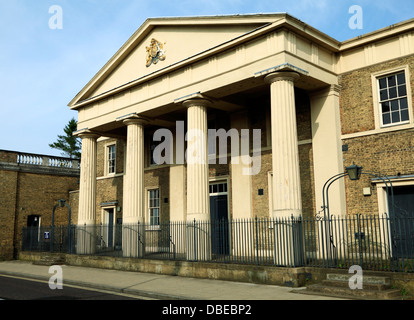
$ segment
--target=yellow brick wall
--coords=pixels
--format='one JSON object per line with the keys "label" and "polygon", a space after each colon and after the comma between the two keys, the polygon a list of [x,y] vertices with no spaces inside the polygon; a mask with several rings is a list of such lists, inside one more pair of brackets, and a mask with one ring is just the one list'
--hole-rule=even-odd
{"label": "yellow brick wall", "polygon": [[[410,175],[414,174],[414,129],[397,130],[399,126],[395,126],[396,131],[386,132],[379,132],[374,134],[343,139],[343,144],[347,146],[348,151],[343,151],[344,165],[349,166],[354,162],[362,167],[365,173],[371,172],[381,176],[387,176]],[[414,83],[414,57],[411,56],[379,64],[352,72],[340,76],[341,94],[341,117],[343,134],[356,134],[375,129],[374,110],[374,105],[372,85],[371,74],[384,71],[394,68],[403,67],[408,65],[411,78],[406,80],[413,93]],[[345,178],[346,188],[346,194],[348,214],[373,214],[378,213],[378,204],[376,190],[371,182],[372,176],[363,174],[360,181],[350,181]],[[364,196],[362,190],[366,187],[371,187],[372,196]]]}
{"label": "yellow brick wall", "polygon": [[[50,226],[52,221],[52,215],[53,209],[59,199],[65,199],[71,206],[69,192],[79,188],[79,176],[69,176],[27,172],[27,166],[24,173],[20,171],[17,165],[17,153],[11,152],[0,152],[0,162],[5,163],[9,163],[11,167],[0,167],[0,259],[12,259],[14,250],[19,251],[21,247],[21,238],[22,228],[27,226],[27,220],[30,215],[37,215],[41,217],[41,226]],[[55,225],[67,225],[68,221],[68,210],[66,207],[62,209],[58,208],[55,212]],[[72,217],[72,222],[76,221],[77,217]]]}

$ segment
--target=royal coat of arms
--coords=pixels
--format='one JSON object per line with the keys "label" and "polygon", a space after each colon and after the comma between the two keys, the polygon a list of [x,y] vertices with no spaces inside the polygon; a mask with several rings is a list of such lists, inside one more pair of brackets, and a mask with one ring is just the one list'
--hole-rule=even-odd
{"label": "royal coat of arms", "polygon": [[147,56],[146,59],[146,67],[148,67],[152,64],[156,64],[160,61],[164,61],[166,58],[165,51],[164,47],[165,43],[163,44],[155,39],[153,37],[151,40],[150,46],[146,47]]}

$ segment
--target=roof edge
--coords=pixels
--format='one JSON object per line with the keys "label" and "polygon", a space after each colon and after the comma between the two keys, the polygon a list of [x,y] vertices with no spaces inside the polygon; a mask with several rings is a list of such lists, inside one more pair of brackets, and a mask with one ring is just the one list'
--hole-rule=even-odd
{"label": "roof edge", "polygon": [[390,34],[385,37],[393,36],[399,33],[406,32],[407,30],[414,29],[414,18],[406,20],[396,23],[380,29],[375,30],[359,36],[346,40],[341,42],[340,50],[342,51],[350,49],[354,47],[376,41],[381,38],[385,38],[384,37],[385,32]]}

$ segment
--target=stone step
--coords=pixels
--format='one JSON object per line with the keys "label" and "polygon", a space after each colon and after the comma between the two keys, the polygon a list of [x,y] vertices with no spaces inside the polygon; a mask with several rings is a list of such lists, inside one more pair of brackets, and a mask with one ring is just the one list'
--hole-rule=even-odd
{"label": "stone step", "polygon": [[[389,286],[391,282],[389,277],[373,276],[367,275],[363,275],[362,277],[364,285],[368,284],[372,284]],[[354,276],[354,274],[330,273],[332,274],[327,274],[326,280],[347,282],[348,283],[350,278]]]}
{"label": "stone step", "polygon": [[384,276],[369,275],[363,274],[362,277],[362,289],[351,289],[349,286],[349,281],[355,274],[343,273],[337,272],[339,273],[329,273],[326,275],[326,279],[319,283],[310,285],[304,290],[296,292],[307,294],[313,294],[350,299],[355,299],[388,300],[401,299],[401,293],[399,289],[391,289],[391,278]]}
{"label": "stone step", "polygon": [[57,265],[61,265],[65,264],[65,258],[63,255],[59,255],[57,254],[55,255],[42,255],[39,260],[38,260],[32,263],[35,265],[41,265],[50,266]]}
{"label": "stone step", "polygon": [[[391,288],[391,284],[381,284],[371,283],[367,283],[363,280],[362,288],[368,290],[386,290]],[[326,286],[334,287],[338,287],[349,288],[349,283],[348,281],[328,280],[324,280],[320,283]]]}
{"label": "stone step", "polygon": [[[386,290],[391,289],[391,285],[387,284],[383,284],[367,283],[363,282],[362,285],[362,289],[367,290]],[[321,284],[322,284],[328,287],[332,287],[349,288],[349,282],[347,281],[326,280],[325,280],[322,280]]]}
{"label": "stone step", "polygon": [[335,297],[339,297],[353,299],[381,300],[390,300],[397,299],[401,298],[401,293],[399,289],[387,289],[381,290],[357,289],[353,290],[348,287],[332,286],[321,283],[308,286],[304,293],[309,294],[315,294]]}

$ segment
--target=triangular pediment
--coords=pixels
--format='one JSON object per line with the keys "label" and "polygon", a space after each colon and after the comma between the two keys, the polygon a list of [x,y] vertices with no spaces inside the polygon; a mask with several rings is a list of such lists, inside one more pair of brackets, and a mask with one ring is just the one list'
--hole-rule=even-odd
{"label": "triangular pediment", "polygon": [[217,47],[284,17],[285,14],[260,14],[258,15],[242,15],[182,18],[164,18],[148,19],[123,46],[91,80],[68,105],[74,109],[78,103],[103,94],[124,85],[153,74],[193,57],[207,52]]}

